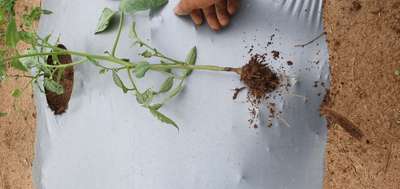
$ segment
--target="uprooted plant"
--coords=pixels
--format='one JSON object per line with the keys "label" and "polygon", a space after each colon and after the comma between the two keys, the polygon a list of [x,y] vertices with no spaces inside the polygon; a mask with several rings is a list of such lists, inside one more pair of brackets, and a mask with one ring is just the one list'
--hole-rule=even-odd
{"label": "uprooted plant", "polygon": [[[231,72],[238,74],[248,87],[251,93],[258,97],[262,96],[261,92],[267,93],[276,88],[279,82],[275,74],[268,67],[254,60],[242,68],[223,67],[211,65],[196,65],[197,53],[196,46],[189,50],[186,60],[178,60],[168,56],[151,46],[139,37],[134,22],[130,30],[130,36],[137,47],[141,49],[142,60],[133,61],[117,57],[117,50],[127,13],[158,8],[166,4],[168,0],[121,0],[119,12],[108,8],[103,9],[95,34],[99,34],[108,29],[113,16],[119,14],[119,24],[114,43],[110,50],[103,54],[94,54],[69,50],[62,45],[59,39],[52,42],[52,35],[41,37],[36,32],[18,31],[13,14],[9,13],[7,30],[5,34],[7,47],[13,49],[15,55],[10,57],[0,56],[0,79],[5,79],[12,76],[6,74],[6,67],[10,66],[24,72],[22,76],[30,79],[30,83],[35,84],[39,90],[46,93],[49,105],[56,114],[64,113],[66,105],[60,107],[59,101],[69,100],[71,91],[71,83],[73,79],[73,67],[82,64],[91,64],[98,68],[101,74],[110,73],[115,84],[125,93],[131,93],[135,96],[138,103],[145,108],[154,116],[162,122],[178,127],[174,121],[162,113],[160,109],[183,90],[185,81],[191,74],[195,70]],[[143,78],[150,71],[159,72],[165,75],[165,80],[159,89],[148,88],[140,90],[137,85],[137,80]],[[19,54],[15,47],[21,40],[31,46],[25,53]],[[40,13],[48,14],[52,12],[37,8],[35,14]],[[127,73],[128,82],[124,82],[119,76],[123,73]],[[21,92],[20,88],[13,91],[13,96],[19,96]],[[80,59],[73,62],[71,56]],[[157,63],[150,63],[149,59],[156,60]],[[27,16],[24,20],[31,21],[31,17]],[[255,79],[258,83],[254,83]]]}

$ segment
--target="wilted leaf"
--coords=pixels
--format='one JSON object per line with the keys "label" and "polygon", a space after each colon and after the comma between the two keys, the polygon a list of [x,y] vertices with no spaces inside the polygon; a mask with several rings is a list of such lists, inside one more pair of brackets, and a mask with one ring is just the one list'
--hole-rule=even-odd
{"label": "wilted leaf", "polygon": [[122,0],[120,4],[120,9],[125,12],[132,13],[151,9],[155,9],[159,8],[164,5],[168,3],[168,0]]}
{"label": "wilted leaf", "polygon": [[169,124],[173,126],[179,130],[179,128],[175,122],[171,119],[166,116],[158,111],[159,110],[151,109],[151,108],[149,109],[153,116],[157,118],[159,120],[164,123]]}
{"label": "wilted leaf", "polygon": [[23,65],[21,61],[18,59],[13,59],[11,63],[11,66],[16,69],[22,71],[27,72],[28,70],[25,65]]}
{"label": "wilted leaf", "polygon": [[137,23],[133,22],[131,28],[129,32],[129,37],[130,37],[135,40],[138,39],[138,35],[136,29],[136,24]]}
{"label": "wilted leaf", "polygon": [[46,78],[44,80],[44,85],[45,89],[49,91],[58,94],[56,95],[60,95],[64,93],[64,89],[62,85],[58,83],[53,80]]}
{"label": "wilted leaf", "polygon": [[176,88],[172,90],[169,97],[172,98],[176,96],[180,93],[181,93],[184,88],[183,82],[181,82]]}
{"label": "wilted leaf", "polygon": [[14,89],[12,92],[12,96],[16,98],[20,97],[22,95],[22,91],[19,89]]}
{"label": "wilted leaf", "polygon": [[398,76],[400,76],[400,69],[399,69],[395,71],[395,74]]}
{"label": "wilted leaf", "polygon": [[[40,65],[41,65],[39,61],[40,59],[40,58],[32,56],[33,57],[25,57],[20,59],[20,61],[27,69],[31,69]],[[37,53],[37,50],[33,49],[28,49],[24,54],[28,55],[31,54]]]}
{"label": "wilted leaf", "polygon": [[153,100],[155,93],[151,89],[147,89],[144,93],[140,94],[141,93],[136,94],[136,98],[138,103],[143,105],[147,105]]}
{"label": "wilted leaf", "polygon": [[159,93],[163,93],[167,92],[173,87],[174,81],[174,77],[171,77],[167,78],[161,86],[159,92]]}
{"label": "wilted leaf", "polygon": [[145,50],[144,52],[140,54],[142,56],[146,58],[149,58],[153,56],[153,53],[149,52],[151,51]]}
{"label": "wilted leaf", "polygon": [[[195,47],[193,47],[188,54],[186,58],[185,63],[189,65],[195,65],[197,58],[197,48]],[[194,70],[186,70],[185,75],[184,73],[185,77],[190,76],[193,71]]]}
{"label": "wilted leaf", "polygon": [[19,40],[20,39],[18,30],[17,29],[16,23],[14,18],[12,17],[9,22],[6,33],[6,45],[9,47],[15,48]]}
{"label": "wilted leaf", "polygon": [[126,87],[116,72],[117,71],[113,71],[112,75],[114,83],[120,88],[122,89],[124,93],[127,93],[128,91],[127,87]]}
{"label": "wilted leaf", "polygon": [[109,8],[104,8],[102,12],[102,14],[99,20],[96,30],[95,34],[98,34],[106,30],[110,24],[111,21],[113,16],[114,16],[116,12]]}
{"label": "wilted leaf", "polygon": [[102,68],[104,69],[101,69],[99,70],[99,74],[104,74],[109,70]]}
{"label": "wilted leaf", "polygon": [[162,104],[155,104],[151,106],[150,105],[150,109],[158,110],[164,105]]}
{"label": "wilted leaf", "polygon": [[138,63],[135,67],[135,76],[138,78],[143,78],[148,70],[150,69],[151,65],[147,62],[142,62]]}

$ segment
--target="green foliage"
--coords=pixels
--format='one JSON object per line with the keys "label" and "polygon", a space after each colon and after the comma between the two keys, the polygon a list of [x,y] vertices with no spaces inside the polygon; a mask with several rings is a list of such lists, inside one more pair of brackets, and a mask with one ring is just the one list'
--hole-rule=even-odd
{"label": "green foliage", "polygon": [[7,114],[6,112],[0,112],[0,117],[4,117],[8,115]]}
{"label": "green foliage", "polygon": [[17,44],[20,39],[20,37],[17,28],[16,23],[14,18],[11,18],[9,21],[6,33],[6,45],[11,48],[15,48]]}
{"label": "green foliage", "polygon": [[[185,63],[189,65],[195,65],[197,58],[197,48],[195,47],[193,47],[188,54],[186,59]],[[184,75],[186,77],[190,76],[193,71],[194,70],[189,69],[191,70],[186,70],[186,71]]]}
{"label": "green foliage", "polygon": [[23,22],[25,26],[30,27],[32,26],[34,22],[40,19],[41,15],[48,15],[52,14],[52,12],[48,10],[41,9],[40,7],[34,7],[30,12],[30,13],[23,15]]}
{"label": "green foliage", "polygon": [[137,102],[142,105],[148,106],[151,102],[155,96],[156,94],[155,92],[150,89],[148,89],[143,93],[137,93],[136,96]]}
{"label": "green foliage", "polygon": [[138,78],[143,78],[149,69],[150,69],[151,65],[147,62],[143,61],[139,63],[138,63],[135,68],[135,76]]}
{"label": "green foliage", "polygon": [[27,72],[28,70],[22,63],[19,59],[13,59],[11,62],[11,66],[16,69],[22,71]]}
{"label": "green foliage", "polygon": [[96,29],[95,34],[98,34],[104,32],[109,26],[112,20],[112,19],[116,12],[109,8],[104,8],[103,10],[100,18]]}
{"label": "green foliage", "polygon": [[123,90],[124,93],[127,93],[128,92],[128,88],[126,87],[121,79],[115,70],[113,70],[112,74],[113,80],[116,85]]}
{"label": "green foliage", "polygon": [[159,92],[160,93],[164,93],[169,91],[173,87],[174,81],[174,77],[168,77],[161,86]]}
{"label": "green foliage", "polygon": [[400,76],[400,69],[398,69],[395,71],[395,75]]}
{"label": "green foliage", "polygon": [[2,55],[0,55],[0,81],[4,79],[6,75],[6,66]]}
{"label": "green foliage", "polygon": [[64,93],[64,89],[62,85],[51,79],[47,78],[44,79],[44,84],[43,84],[45,89],[49,91],[58,94],[56,95],[60,95]]}
{"label": "green foliage", "polygon": [[156,9],[161,7],[168,3],[168,0],[122,0],[120,4],[120,9],[125,12],[130,13],[152,9]]}
{"label": "green foliage", "polygon": [[179,130],[179,128],[177,124],[171,119],[158,111],[158,110],[150,108],[149,111],[150,109],[151,114],[159,120],[164,123],[169,124],[173,126]]}
{"label": "green foliage", "polygon": [[22,91],[19,89],[14,89],[12,92],[12,96],[16,98],[20,97],[22,95]]}
{"label": "green foliage", "polygon": [[[64,94],[64,88],[59,82],[66,68],[81,64],[89,63],[100,69],[99,73],[103,74],[111,72],[113,81],[117,87],[125,93],[129,92],[135,96],[137,103],[150,111],[151,115],[162,122],[178,128],[175,122],[160,111],[164,105],[182,92],[184,88],[185,81],[196,68],[197,54],[197,50],[194,46],[188,53],[185,61],[177,60],[166,55],[148,44],[139,37],[135,27],[135,23],[133,23],[129,34],[138,48],[142,59],[137,61],[132,62],[127,59],[116,57],[116,50],[119,42],[119,38],[124,26],[124,12],[130,13],[145,10],[158,8],[166,4],[168,0],[122,0],[120,4],[121,14],[118,32],[110,54],[107,52],[101,55],[84,52],[80,52],[59,48],[59,39],[54,43],[50,42],[51,35],[42,38],[35,32],[18,31],[15,21],[13,16],[7,17],[9,21],[6,34],[6,42],[9,48],[16,52],[16,46],[19,41],[24,41],[33,47],[21,55],[17,54],[11,57],[6,57],[0,53],[0,79],[6,77],[6,68],[10,66],[22,71],[31,79],[31,83],[37,84],[39,89],[43,92],[49,91],[59,95]],[[158,72],[165,75],[165,79],[158,90],[153,90],[151,86],[144,89],[139,89],[134,80],[145,77],[148,71]],[[103,11],[96,28],[96,34],[100,34],[110,26],[112,19],[117,12],[105,7]],[[51,12],[43,10],[39,8],[35,8],[28,14],[24,16],[25,24],[29,26],[43,14],[50,14]],[[58,59],[59,55],[71,55],[81,59],[79,61],[67,64],[60,64]],[[217,66],[208,66],[202,65],[201,70],[223,71],[222,66],[219,70]],[[125,71],[128,75],[129,81],[123,81],[119,75]],[[22,92],[19,88],[13,91],[12,96],[19,97]],[[103,62],[107,62],[115,65],[108,67],[104,66]],[[4,4],[11,0],[0,0],[0,5]],[[47,62],[49,56],[54,62]],[[1,15],[1,10],[7,10],[0,7],[0,17]],[[43,81],[42,85],[37,81]]]}
{"label": "green foliage", "polygon": [[0,0],[0,9],[2,9],[4,13],[2,14],[9,14],[13,16],[14,15],[15,15],[14,7],[16,0]]}

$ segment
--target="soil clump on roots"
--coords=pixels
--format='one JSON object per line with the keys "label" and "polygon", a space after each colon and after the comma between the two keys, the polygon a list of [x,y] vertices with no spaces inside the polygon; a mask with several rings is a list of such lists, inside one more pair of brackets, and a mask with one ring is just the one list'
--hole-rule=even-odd
{"label": "soil clump on roots", "polygon": [[241,81],[247,86],[249,90],[249,94],[253,97],[257,99],[261,99],[265,97],[269,93],[273,92],[278,88],[280,84],[280,80],[277,74],[269,68],[267,64],[265,64],[265,56],[257,54],[252,56],[249,62],[244,66],[242,68],[240,76]]}
{"label": "soil clump on roots", "polygon": [[[68,107],[68,104],[70,100],[72,92],[73,87],[74,75],[74,71],[73,67],[69,67],[64,69],[61,78],[59,82],[63,87],[64,89],[64,93],[60,95],[57,94],[53,92],[46,90],[45,91],[48,104],[51,110],[53,110],[55,115],[59,115],[65,113]],[[58,60],[60,64],[67,64],[72,63],[72,59],[71,55],[66,54],[62,54],[57,56]],[[47,64],[52,65],[54,65],[54,61],[52,56],[48,56],[47,60]],[[67,49],[64,45],[60,44],[59,43],[58,48],[67,50]],[[59,70],[54,73],[54,76],[56,76],[63,70]]]}

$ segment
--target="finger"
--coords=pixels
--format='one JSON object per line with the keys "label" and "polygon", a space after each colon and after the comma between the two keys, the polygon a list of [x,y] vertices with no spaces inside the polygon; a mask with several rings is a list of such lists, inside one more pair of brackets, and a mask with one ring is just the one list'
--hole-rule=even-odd
{"label": "finger", "polygon": [[191,18],[195,25],[201,25],[203,23],[203,19],[201,10],[199,9],[195,10],[193,10],[190,16],[191,16]]}
{"label": "finger", "polygon": [[216,31],[220,30],[221,28],[221,26],[218,20],[215,9],[215,6],[211,6],[204,9],[203,10],[204,15],[210,28]]}
{"label": "finger", "polygon": [[220,25],[224,27],[228,25],[230,20],[229,15],[229,13],[227,11],[227,1],[225,0],[218,0],[215,5],[216,9],[216,13],[218,20],[220,24]]}
{"label": "finger", "polygon": [[210,0],[181,0],[177,6],[175,8],[175,13],[178,15],[189,15],[193,10],[198,9],[205,8],[214,4],[214,1]]}
{"label": "finger", "polygon": [[227,5],[228,7],[227,9],[230,15],[232,15],[236,13],[239,8],[240,5],[239,0],[226,0],[228,1]]}

